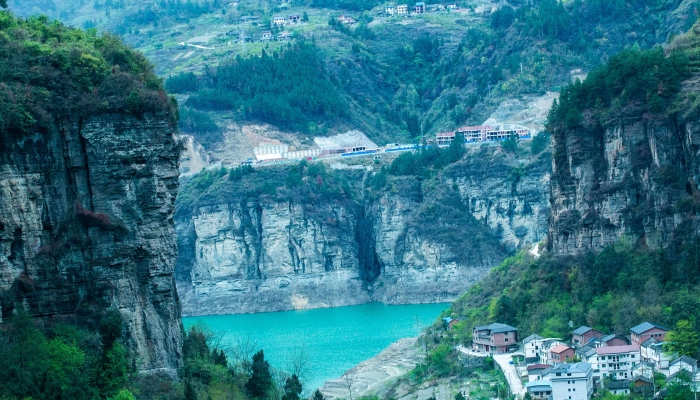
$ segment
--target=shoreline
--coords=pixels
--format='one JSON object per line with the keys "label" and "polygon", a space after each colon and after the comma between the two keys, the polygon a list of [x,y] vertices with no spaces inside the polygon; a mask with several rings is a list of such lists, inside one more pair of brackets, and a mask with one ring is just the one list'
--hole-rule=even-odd
{"label": "shoreline", "polygon": [[353,398],[380,393],[389,389],[396,380],[410,371],[424,359],[424,351],[417,343],[417,337],[400,339],[390,345],[375,356],[362,362],[344,373],[341,377],[325,381],[319,389],[326,399],[349,398],[350,392],[348,385],[351,387]]}

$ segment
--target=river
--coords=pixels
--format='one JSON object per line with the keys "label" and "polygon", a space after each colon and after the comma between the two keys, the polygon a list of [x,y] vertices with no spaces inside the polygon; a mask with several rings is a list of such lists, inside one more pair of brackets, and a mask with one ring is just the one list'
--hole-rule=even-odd
{"label": "river", "polygon": [[224,315],[182,318],[186,328],[197,322],[205,323],[213,332],[220,334],[223,346],[234,347],[237,342],[248,340],[264,351],[265,357],[274,368],[285,369],[293,355],[303,351],[306,355],[309,367],[304,380],[304,391],[308,393],[323,385],[326,380],[336,378],[357,364],[376,355],[398,339],[415,336],[425,327],[433,322],[450,304],[385,305],[378,302],[356,306],[268,313]]}

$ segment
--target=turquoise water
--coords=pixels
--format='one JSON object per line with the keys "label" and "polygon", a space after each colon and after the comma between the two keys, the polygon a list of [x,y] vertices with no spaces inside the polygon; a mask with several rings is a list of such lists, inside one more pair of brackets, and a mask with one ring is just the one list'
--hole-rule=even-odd
{"label": "turquoise water", "polygon": [[306,393],[322,385],[325,380],[336,378],[355,365],[376,355],[396,340],[417,335],[421,329],[435,321],[447,304],[391,305],[372,303],[363,305],[334,308],[266,313],[210,316],[182,318],[186,328],[195,322],[204,322],[212,331],[222,333],[222,344],[232,346],[238,341],[248,338],[264,351],[266,358],[273,367],[284,369],[290,357],[302,349],[308,355],[309,369],[304,385]]}

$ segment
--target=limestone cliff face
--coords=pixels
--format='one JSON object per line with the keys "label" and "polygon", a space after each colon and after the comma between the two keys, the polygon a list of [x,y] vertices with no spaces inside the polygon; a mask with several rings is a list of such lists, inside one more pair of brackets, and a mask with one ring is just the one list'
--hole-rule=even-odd
{"label": "limestone cliff face", "polygon": [[124,323],[124,337],[139,370],[173,369],[179,366],[182,335],[178,300],[173,274],[177,253],[173,220],[174,202],[178,187],[178,149],[166,116],[146,114],[140,118],[123,115],[105,115],[75,120],[59,120],[48,132],[20,137],[3,137],[0,152],[0,292],[2,296],[2,317],[7,318],[19,303],[42,321],[72,320],[90,324],[109,311],[118,311]]}
{"label": "limestone cliff face", "polygon": [[684,224],[684,232],[697,231],[696,222],[687,218],[689,211],[692,215],[692,198],[697,193],[700,174],[700,124],[694,121],[684,122],[671,119],[646,121],[639,115],[627,119],[622,123],[600,130],[584,139],[576,132],[553,136],[553,148],[560,153],[560,157],[554,157],[551,199],[550,244],[554,251],[560,253],[574,253],[589,249],[598,249],[616,242],[623,234],[654,247],[662,247],[671,242],[677,234],[676,229]]}
{"label": "limestone cliff face", "polygon": [[[495,147],[474,152],[430,182],[411,177],[394,177],[380,191],[367,184],[354,186],[353,201],[321,201],[310,203],[277,200],[269,196],[237,196],[218,200],[178,215],[177,227],[180,252],[177,269],[177,281],[185,315],[241,313],[350,305],[376,301],[395,304],[452,301],[503,259],[510,249],[543,239],[546,228],[547,200],[550,164],[548,153],[534,160],[514,160]],[[499,168],[481,177],[476,169],[497,161]],[[375,172],[366,172],[363,182],[370,180]],[[519,168],[517,183],[510,175]]]}

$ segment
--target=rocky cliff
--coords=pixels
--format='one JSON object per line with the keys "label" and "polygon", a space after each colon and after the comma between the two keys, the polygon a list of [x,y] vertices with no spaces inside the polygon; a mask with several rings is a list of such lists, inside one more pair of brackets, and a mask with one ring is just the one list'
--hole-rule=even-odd
{"label": "rocky cliff", "polygon": [[62,120],[46,134],[29,136],[9,143],[5,141],[0,157],[0,290],[2,294],[2,318],[8,317],[19,302],[34,315],[49,320],[94,320],[110,310],[118,311],[124,323],[124,335],[140,369],[175,368],[179,362],[181,343],[180,311],[172,273],[177,255],[173,222],[174,200],[178,186],[178,149],[165,116],[149,115],[139,118],[120,115],[105,115],[82,120]]}
{"label": "rocky cliff", "polygon": [[[686,35],[676,40],[665,55],[659,50],[637,53],[623,53],[599,71],[594,72],[583,84],[570,88],[561,104],[552,113],[553,174],[550,197],[552,212],[549,227],[549,246],[555,252],[565,254],[577,253],[589,249],[598,250],[617,241],[623,235],[653,248],[664,247],[698,229],[696,215],[700,198],[700,126],[695,98],[698,86],[698,73],[693,71],[693,55],[689,66],[684,51],[697,47],[697,33],[700,29],[696,26]],[[614,87],[608,84],[609,97],[595,92],[603,76],[621,76]],[[642,88],[655,90],[635,98],[633,91],[643,75],[646,80]],[[635,64],[631,60],[643,60]],[[594,99],[587,103],[584,98]]]}
{"label": "rocky cliff", "polygon": [[[381,186],[372,183],[381,173],[377,168],[363,171],[331,170],[324,168],[322,173],[305,171],[298,177],[315,191],[332,193],[334,185],[340,194],[331,198],[302,191],[290,197],[289,181],[294,172],[258,170],[233,183],[232,173],[218,177],[203,173],[186,183],[183,198],[188,198],[192,189],[201,192],[200,199],[179,205],[177,225],[180,252],[177,280],[185,315],[258,312],[348,305],[377,301],[394,304],[451,301],[503,259],[511,249],[543,239],[548,215],[549,153],[520,160],[495,147],[475,150],[428,181],[419,176],[389,176]],[[243,190],[230,187],[248,187],[264,180],[275,188]],[[205,179],[213,180],[209,189],[202,189]]]}

